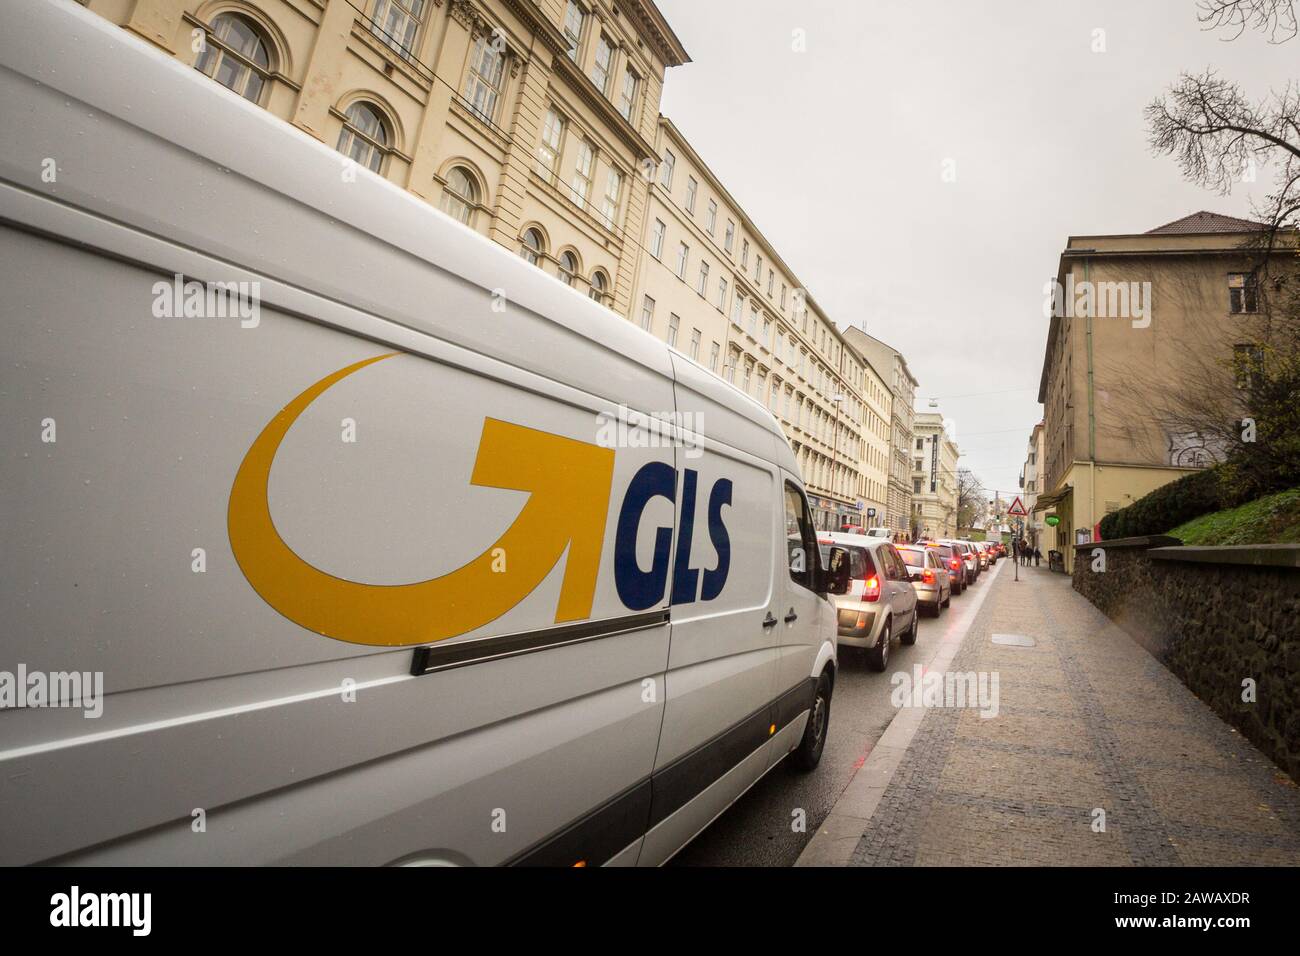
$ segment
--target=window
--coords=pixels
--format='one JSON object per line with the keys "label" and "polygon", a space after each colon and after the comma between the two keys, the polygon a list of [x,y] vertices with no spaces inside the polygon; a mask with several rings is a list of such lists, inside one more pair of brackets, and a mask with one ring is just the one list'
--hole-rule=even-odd
{"label": "window", "polygon": [[612,166],[608,171],[605,194],[602,202],[601,217],[606,227],[612,230],[616,228],[621,193],[622,173]]}
{"label": "window", "polygon": [[538,170],[546,181],[551,183],[555,183],[556,166],[560,151],[565,122],[564,118],[554,109],[549,109],[538,148]]}
{"label": "window", "polygon": [[924,446],[924,438],[916,438],[916,450],[919,451],[923,450]]}
{"label": "window", "polygon": [[603,272],[598,270],[591,275],[589,297],[595,301],[603,303],[605,300],[608,282]]}
{"label": "window", "polygon": [[701,333],[700,329],[693,329],[691,337],[690,348],[690,357],[694,360],[698,362],[700,357]]}
{"label": "window", "polygon": [[789,571],[792,581],[810,590],[814,589],[819,559],[815,529],[806,500],[802,492],[790,482],[785,483],[785,502],[786,536]]}
{"label": "window", "polygon": [[741,265],[742,269],[747,268],[749,253],[749,245],[748,240],[742,240],[742,244]]}
{"label": "window", "polygon": [[761,255],[756,256],[756,266],[754,276],[756,283],[761,281],[763,261]]}
{"label": "window", "polygon": [[592,172],[594,161],[594,149],[588,140],[584,139],[580,142],[571,189],[571,197],[574,203],[581,208],[585,207],[590,191]]}
{"label": "window", "polygon": [[377,110],[367,103],[358,102],[348,108],[345,121],[338,143],[338,150],[361,165],[379,174],[389,143],[386,125]]}
{"label": "window", "polygon": [[787,286],[783,283],[781,286],[780,303],[780,307],[784,310],[786,306]]}
{"label": "window", "polygon": [[700,267],[696,290],[698,294],[702,297],[707,294],[707,286],[710,268],[707,262],[702,261]]}
{"label": "window", "polygon": [[766,344],[769,340],[771,328],[771,318],[764,313],[762,329],[762,342]]}
{"label": "window", "polygon": [[568,0],[564,24],[564,33],[569,46],[568,53],[571,60],[577,61],[583,26],[585,19],[585,13],[581,6],[573,0]]}
{"label": "window", "polygon": [[1254,313],[1258,311],[1258,291],[1257,278],[1254,273],[1231,273],[1228,277],[1230,312],[1236,314]]}
{"label": "window", "polygon": [[757,339],[757,322],[759,311],[757,301],[750,301],[749,326],[749,333]]}
{"label": "window", "polygon": [[671,347],[676,347],[680,322],[680,317],[674,313],[670,313],[667,338],[667,344]]}
{"label": "window", "polygon": [[724,237],[724,250],[729,254],[732,252],[734,243],[735,227],[734,221],[728,219]]}
{"label": "window", "polygon": [[745,362],[744,369],[742,387],[743,391],[747,394],[751,394],[752,375],[754,366],[752,362]]}
{"label": "window", "polygon": [[1262,370],[1264,355],[1262,348],[1255,344],[1238,344],[1233,346],[1233,359],[1236,384],[1237,389],[1258,388],[1262,381]]}
{"label": "window", "polygon": [[565,251],[560,256],[558,264],[560,280],[571,287],[578,271],[578,265],[576,257],[572,251]]}
{"label": "window", "polygon": [[685,208],[688,213],[694,214],[696,200],[698,189],[698,181],[693,177],[688,177]]}
{"label": "window", "polygon": [[635,71],[629,67],[625,72],[619,105],[619,111],[624,118],[635,125],[638,117],[634,115],[637,99],[637,95],[639,84],[639,78]]}
{"label": "window", "polygon": [[375,10],[371,19],[371,29],[380,39],[405,58],[412,58],[415,53],[415,38],[423,16],[424,0],[376,0]]}
{"label": "window", "polygon": [[465,168],[457,166],[449,170],[440,206],[444,212],[466,225],[472,225],[472,216],[478,201],[478,190],[475,181]]}
{"label": "window", "polygon": [[731,314],[731,321],[739,328],[741,324],[744,305],[744,297],[738,294],[733,299]]}
{"label": "window", "polygon": [[656,218],[652,231],[650,252],[653,257],[660,260],[662,259],[662,252],[666,231],[666,225],[660,220]]}
{"label": "window", "polygon": [[718,207],[717,201],[709,200],[706,218],[706,230],[711,237],[715,232]]}
{"label": "window", "polygon": [[609,74],[612,58],[612,44],[605,35],[601,34],[597,44],[594,61],[592,66],[591,79],[596,86],[603,94],[607,93]]}
{"label": "window", "polygon": [[641,315],[641,327],[647,331],[652,329],[655,304],[655,300],[646,295],[643,300],[643,305]]}
{"label": "window", "polygon": [[665,150],[660,172],[661,172],[661,184],[671,192],[675,163],[675,156],[671,151]]}
{"label": "window", "polygon": [[709,369],[712,373],[717,374],[720,354],[720,347],[718,342],[714,341],[711,345],[709,364]]}
{"label": "window", "polygon": [[768,271],[767,294],[770,298],[774,291],[774,272],[770,268]]}
{"label": "window", "polygon": [[472,112],[488,123],[493,123],[504,70],[504,49],[499,49],[493,36],[480,36],[473,49],[469,74],[466,84],[465,97]]}
{"label": "window", "polygon": [[541,234],[535,229],[529,229],[524,234],[521,241],[520,256],[533,265],[539,266],[543,249]]}
{"label": "window", "polygon": [[728,290],[728,280],[724,277],[719,277],[716,306],[721,311],[725,311],[726,302]]}
{"label": "window", "polygon": [[689,248],[687,244],[683,242],[679,243],[677,269],[677,276],[684,280],[689,259]]}
{"label": "window", "polygon": [[205,46],[196,63],[196,68],[239,95],[253,102],[258,102],[270,73],[270,59],[266,43],[251,22],[236,14],[221,14],[214,18],[205,38]]}

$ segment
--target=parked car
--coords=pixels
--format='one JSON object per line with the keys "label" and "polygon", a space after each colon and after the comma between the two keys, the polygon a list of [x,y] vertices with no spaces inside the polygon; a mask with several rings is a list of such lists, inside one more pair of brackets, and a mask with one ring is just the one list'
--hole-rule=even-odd
{"label": "parked car", "polygon": [[931,617],[939,617],[942,608],[950,606],[951,586],[948,571],[935,549],[920,545],[901,545],[896,548],[907,566],[910,580],[920,605]]}
{"label": "parked car", "polygon": [[[827,593],[848,588],[848,555],[832,546],[824,566],[797,461],[778,423],[762,405],[500,245],[360,165],[341,185],[339,153],[75,2],[5,2],[0,42],[0,100],[22,129],[0,139],[0,331],[6,344],[0,422],[5,519],[4,658],[107,674],[113,692],[92,726],[75,711],[5,710],[0,716],[0,864],[661,865],[787,755],[803,770],[816,767],[825,743],[836,664],[837,612]],[[697,421],[700,455],[600,435],[626,411]],[[47,412],[74,430],[69,454],[9,455]],[[43,187],[31,171],[40,156],[59,157],[76,185]],[[339,444],[340,416],[358,416],[365,441]],[[498,289],[509,289],[510,309],[478,322]],[[203,837],[188,825],[193,806],[215,815]]]}
{"label": "parked car", "polygon": [[950,543],[928,542],[926,546],[933,549],[943,565],[949,573],[951,594],[955,596],[961,595],[968,586],[971,580],[968,575],[967,567],[960,550]]}
{"label": "parked car", "polygon": [[968,541],[949,539],[944,539],[943,543],[951,545],[960,553],[967,569],[967,584],[972,584],[978,580],[981,569],[980,563],[972,544]]}
{"label": "parked car", "polygon": [[829,548],[838,547],[847,551],[851,562],[847,592],[834,597],[838,618],[838,641],[840,645],[863,649],[867,652],[868,661],[873,670],[884,671],[887,665],[892,641],[897,638],[904,645],[915,644],[919,626],[918,600],[905,563],[895,546],[887,540],[856,535],[829,534],[819,538],[824,560],[829,563]]}

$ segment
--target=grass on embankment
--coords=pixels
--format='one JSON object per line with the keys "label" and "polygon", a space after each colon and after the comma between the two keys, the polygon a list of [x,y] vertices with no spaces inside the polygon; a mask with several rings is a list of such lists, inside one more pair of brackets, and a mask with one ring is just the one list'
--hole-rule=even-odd
{"label": "grass on embankment", "polygon": [[1255,500],[1239,507],[1203,515],[1172,529],[1168,534],[1181,540],[1186,545],[1236,545],[1278,543],[1300,543],[1300,487]]}

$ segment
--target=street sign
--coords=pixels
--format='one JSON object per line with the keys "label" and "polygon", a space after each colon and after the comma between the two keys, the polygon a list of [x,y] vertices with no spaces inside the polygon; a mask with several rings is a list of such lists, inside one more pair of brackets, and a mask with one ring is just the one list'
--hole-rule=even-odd
{"label": "street sign", "polygon": [[876,509],[873,507],[867,509],[867,514],[869,518],[874,518],[876,514]]}
{"label": "street sign", "polygon": [[1007,512],[1008,515],[1019,516],[1023,517],[1027,515],[1026,511],[1020,497],[1017,496]]}

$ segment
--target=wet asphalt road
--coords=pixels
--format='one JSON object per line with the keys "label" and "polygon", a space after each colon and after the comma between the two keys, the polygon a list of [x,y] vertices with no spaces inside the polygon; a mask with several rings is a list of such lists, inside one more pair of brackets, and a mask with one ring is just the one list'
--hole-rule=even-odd
{"label": "wet asphalt road", "polygon": [[[886,673],[871,672],[862,654],[841,648],[827,741],[819,767],[810,774],[799,773],[786,762],[777,766],[672,860],[674,866],[792,866],[896,713],[890,701],[891,675],[899,670],[910,671],[915,664],[928,665],[940,637],[966,632],[978,611],[979,598],[988,588],[991,573],[1011,572],[1009,559],[1002,559],[962,595],[952,597],[951,606],[937,619],[922,616],[917,644],[907,648],[895,642]],[[792,827],[795,809],[802,809],[806,816],[806,832],[796,832]]]}

